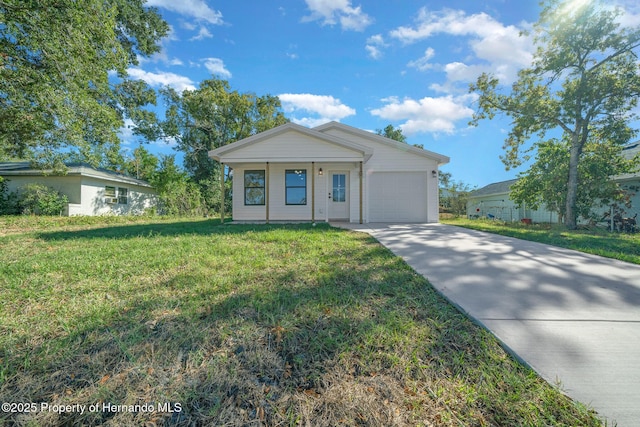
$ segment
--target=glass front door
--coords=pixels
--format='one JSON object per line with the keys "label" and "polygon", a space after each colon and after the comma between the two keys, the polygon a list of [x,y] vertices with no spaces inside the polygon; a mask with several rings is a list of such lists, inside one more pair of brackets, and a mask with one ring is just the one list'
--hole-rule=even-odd
{"label": "glass front door", "polygon": [[332,172],[330,175],[329,209],[329,219],[338,220],[336,219],[349,220],[348,188],[348,172]]}

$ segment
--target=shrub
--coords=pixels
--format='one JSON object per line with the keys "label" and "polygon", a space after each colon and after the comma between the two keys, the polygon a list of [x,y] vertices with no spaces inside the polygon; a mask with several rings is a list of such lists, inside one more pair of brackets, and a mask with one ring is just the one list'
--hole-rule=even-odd
{"label": "shrub", "polygon": [[41,184],[32,183],[21,187],[20,196],[18,202],[21,214],[29,215],[61,215],[69,202],[67,196],[54,189]]}
{"label": "shrub", "polygon": [[0,177],[0,215],[15,215],[20,213],[18,202],[18,196],[16,192],[8,192],[8,186],[7,181]]}
{"label": "shrub", "polygon": [[202,196],[196,184],[182,179],[177,181],[169,182],[160,190],[159,197],[159,205],[158,210],[161,214],[168,215],[201,215],[207,211],[202,202]]}

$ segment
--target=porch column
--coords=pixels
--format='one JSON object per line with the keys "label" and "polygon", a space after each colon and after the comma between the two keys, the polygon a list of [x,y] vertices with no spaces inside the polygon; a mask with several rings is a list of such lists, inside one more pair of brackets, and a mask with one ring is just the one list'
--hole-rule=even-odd
{"label": "porch column", "polygon": [[312,223],[315,223],[315,162],[312,162],[312,174],[311,189],[312,201],[311,205],[312,211],[311,220],[312,218]]}
{"label": "porch column", "polygon": [[359,168],[359,223],[363,225],[363,163],[364,162],[360,161]]}
{"label": "porch column", "polygon": [[220,162],[220,171],[221,193],[221,205],[220,212],[221,220],[221,224],[224,224],[225,214],[225,193],[224,172],[224,163]]}
{"label": "porch column", "polygon": [[266,218],[265,218],[267,225],[269,222],[269,170],[269,162],[266,162],[265,191],[265,200]]}

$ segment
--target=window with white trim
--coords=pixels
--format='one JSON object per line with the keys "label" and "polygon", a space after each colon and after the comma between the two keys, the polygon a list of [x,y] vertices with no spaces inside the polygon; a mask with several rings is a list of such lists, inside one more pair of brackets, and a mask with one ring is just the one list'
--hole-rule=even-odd
{"label": "window with white trim", "polygon": [[128,189],[126,188],[119,187],[118,190],[118,203],[121,204],[128,204]]}

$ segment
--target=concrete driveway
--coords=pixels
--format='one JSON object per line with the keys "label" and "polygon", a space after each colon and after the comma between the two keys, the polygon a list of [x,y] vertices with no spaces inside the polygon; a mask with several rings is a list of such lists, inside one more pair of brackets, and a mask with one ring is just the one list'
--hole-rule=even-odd
{"label": "concrete driveway", "polygon": [[369,233],[422,274],[444,295],[488,328],[514,352],[550,383],[559,385],[564,392],[574,399],[591,406],[602,416],[621,427],[640,426],[640,266],[551,246],[442,224],[402,225],[378,224],[334,224],[340,226]]}

